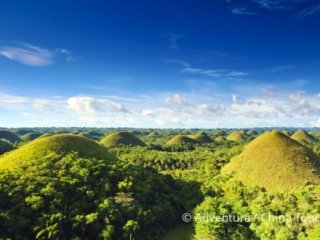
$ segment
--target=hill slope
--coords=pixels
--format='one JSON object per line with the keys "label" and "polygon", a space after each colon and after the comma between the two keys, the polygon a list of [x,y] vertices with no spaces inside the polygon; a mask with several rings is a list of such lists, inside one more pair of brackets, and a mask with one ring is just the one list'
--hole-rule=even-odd
{"label": "hill slope", "polygon": [[30,132],[32,133],[28,133],[22,136],[22,140],[27,141],[32,141],[39,137],[43,135],[43,134],[35,132]]}
{"label": "hill slope", "polygon": [[210,143],[214,141],[204,132],[200,132],[195,135],[191,137],[201,143]]}
{"label": "hill slope", "polygon": [[219,136],[215,138],[214,141],[218,143],[221,143],[226,141],[227,139],[223,136]]}
{"label": "hill slope", "polygon": [[0,130],[0,139],[4,139],[12,143],[20,142],[21,140],[19,136],[12,132],[4,130]]}
{"label": "hill slope", "polygon": [[194,139],[184,135],[178,135],[174,137],[165,144],[169,145],[173,145],[190,144],[194,144],[199,143],[198,141]]}
{"label": "hill slope", "polygon": [[309,143],[315,141],[314,137],[303,130],[299,130],[295,132],[291,137],[293,139],[301,143]]}
{"label": "hill slope", "polygon": [[10,144],[12,143],[10,143],[5,140],[0,139],[0,155],[4,153],[13,149],[13,146]]}
{"label": "hill slope", "polygon": [[310,150],[299,143],[280,132],[276,131],[272,131],[263,134],[251,142],[240,155],[231,160],[232,161],[222,169],[222,173],[233,174],[235,178],[248,185],[257,185],[265,188],[270,191],[287,191],[295,189],[304,185],[309,182],[319,182],[320,161],[317,155]]}
{"label": "hill slope", "polygon": [[235,142],[240,142],[244,140],[245,140],[245,134],[244,136],[243,132],[232,132],[227,136],[227,140]]}
{"label": "hill slope", "polygon": [[126,146],[145,146],[146,144],[141,140],[137,137],[131,133],[127,132],[115,132],[117,133],[112,133],[103,139],[102,139],[100,143],[105,146],[108,147],[115,147],[123,145]]}
{"label": "hill slope", "polygon": [[20,162],[24,162],[33,159],[42,158],[46,158],[55,159],[65,155],[71,152],[76,152],[82,157],[91,157],[99,159],[109,159],[114,158],[113,155],[109,154],[107,149],[91,140],[85,138],[70,134],[59,134],[50,136],[42,137],[31,142],[19,148],[0,158],[0,169],[13,167],[19,165]]}

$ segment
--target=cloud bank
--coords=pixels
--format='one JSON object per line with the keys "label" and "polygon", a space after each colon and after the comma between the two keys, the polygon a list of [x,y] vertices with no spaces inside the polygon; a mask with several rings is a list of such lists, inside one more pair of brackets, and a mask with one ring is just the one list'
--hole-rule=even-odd
{"label": "cloud bank", "polygon": [[[197,127],[209,128],[222,127],[274,127],[278,126],[293,127],[320,127],[320,94],[309,95],[298,92],[279,92],[272,90],[260,89],[259,95],[244,98],[235,94],[219,98],[213,95],[204,95],[192,92],[176,93],[165,93],[157,94],[147,99],[143,96],[136,96],[137,102],[124,102],[120,97],[116,100],[106,96],[75,96],[56,98],[34,98],[0,93],[0,109],[8,119],[2,119],[3,123],[10,127],[16,122],[20,126],[89,126],[118,127],[161,127],[165,128],[172,127],[186,128]],[[25,117],[29,121],[24,121]]]}

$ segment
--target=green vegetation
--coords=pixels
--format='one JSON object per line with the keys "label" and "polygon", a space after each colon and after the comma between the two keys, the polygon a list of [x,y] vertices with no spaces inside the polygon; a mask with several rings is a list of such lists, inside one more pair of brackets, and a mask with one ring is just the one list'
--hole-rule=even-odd
{"label": "green vegetation", "polygon": [[[0,154],[2,145],[8,147],[0,158],[0,239],[91,239],[124,240],[134,239],[149,240],[211,240],[215,239],[238,240],[320,240],[320,138],[314,137],[314,141],[300,143],[281,133],[284,129],[270,132],[270,129],[262,129],[238,130],[232,133],[227,129],[212,130],[208,129],[147,129],[63,128],[4,129],[16,133],[39,133],[44,134],[31,142],[10,143],[6,140],[0,140]],[[193,216],[189,223],[183,223],[181,215],[187,212]],[[311,129],[313,136],[319,136],[318,129]],[[227,141],[225,133],[230,133],[229,138],[234,140]],[[294,133],[297,129],[285,129]],[[101,144],[107,139],[107,144]]]}
{"label": "green vegetation", "polygon": [[179,201],[180,187],[168,176],[164,176],[153,170],[119,164],[115,159],[100,160],[93,158],[81,158],[75,154],[70,154],[50,162],[47,158],[37,159],[32,159],[22,164],[17,168],[8,171],[0,172],[0,238],[5,239],[105,239],[112,240],[129,239],[130,234],[136,239],[156,239],[161,236],[165,229],[177,222],[179,215],[184,211],[183,204]]}
{"label": "green vegetation", "polygon": [[192,224],[181,224],[179,225],[178,225],[171,230],[169,230],[161,240],[191,240],[193,239],[194,231]]}
{"label": "green vegetation", "polygon": [[109,135],[101,141],[101,144],[107,147],[111,147],[128,146],[145,146],[145,143],[141,141],[141,140],[131,133],[127,132],[117,132]]}
{"label": "green vegetation", "polygon": [[265,188],[270,191],[288,191],[296,189],[305,185],[308,183],[315,183],[319,181],[320,160],[318,156],[310,150],[282,133],[278,131],[272,131],[262,135],[250,143],[240,155],[231,160],[229,164],[225,166],[222,172],[230,174],[235,178],[251,186],[257,185]]}
{"label": "green vegetation", "polygon": [[14,133],[10,131],[2,130],[0,130],[0,139],[3,139],[8,141],[12,143],[17,143],[21,141],[20,137]]}
{"label": "green vegetation", "polygon": [[65,155],[71,152],[77,152],[80,157],[94,157],[100,159],[106,159],[110,158],[110,154],[108,153],[107,149],[92,141],[88,139],[71,134],[62,134],[58,135],[54,135],[40,138],[33,141],[19,148],[0,158],[0,168],[11,168],[33,159],[37,159],[48,158],[55,159]]}

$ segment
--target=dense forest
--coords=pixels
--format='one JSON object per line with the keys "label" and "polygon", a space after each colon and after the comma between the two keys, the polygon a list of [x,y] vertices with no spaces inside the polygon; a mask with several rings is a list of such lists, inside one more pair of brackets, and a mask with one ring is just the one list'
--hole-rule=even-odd
{"label": "dense forest", "polygon": [[320,135],[317,129],[302,130],[294,129],[221,129],[217,130],[203,129],[145,129],[33,128],[31,129],[0,129],[0,239],[105,239],[109,240],[132,239],[186,240],[244,239],[283,240],[306,239],[313,240],[320,239]]}

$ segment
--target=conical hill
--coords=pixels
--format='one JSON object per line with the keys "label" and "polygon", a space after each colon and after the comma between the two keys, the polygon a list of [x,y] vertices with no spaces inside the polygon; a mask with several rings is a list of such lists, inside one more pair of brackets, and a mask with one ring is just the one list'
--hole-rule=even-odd
{"label": "conical hill", "polygon": [[184,135],[178,135],[174,137],[165,144],[169,145],[173,145],[190,144],[194,144],[199,143],[198,141],[194,139]]}
{"label": "conical hill", "polygon": [[232,159],[230,163],[225,166],[222,170],[223,174],[230,174],[245,184],[252,186],[257,185],[261,187],[265,187],[268,191],[289,191],[305,185],[308,183],[314,183],[319,181],[320,161],[317,155],[309,149],[278,131],[273,131],[262,134],[245,147],[243,153]]}
{"label": "conical hill", "polygon": [[201,143],[210,143],[214,141],[204,132],[200,132],[195,135],[191,137]]}
{"label": "conical hill", "polygon": [[240,132],[234,131],[236,132],[232,132],[227,136],[227,140],[235,142],[240,142],[245,140],[245,135],[241,132]]}
{"label": "conical hill", "polygon": [[108,150],[104,147],[95,142],[85,138],[78,136],[70,134],[61,134],[57,135],[53,135],[39,138],[7,154],[0,158],[0,169],[13,167],[18,165],[29,160],[36,159],[45,158],[56,159],[69,153],[74,152],[78,153],[80,157],[85,157],[101,159],[109,159],[114,158],[113,155],[109,154]]}
{"label": "conical hill", "polygon": [[307,131],[301,130],[299,130],[295,132],[291,137],[295,140],[301,143],[309,143],[315,141],[314,137],[306,132]]}
{"label": "conical hill", "polygon": [[146,144],[141,140],[137,137],[131,133],[127,132],[116,132],[108,135],[108,136],[101,140],[101,144],[107,147],[130,146],[145,146]]}

